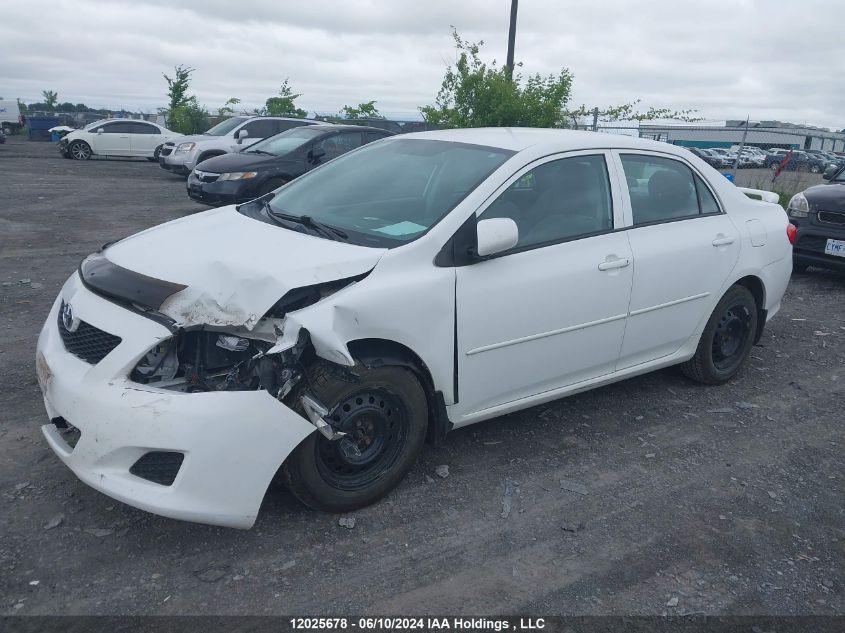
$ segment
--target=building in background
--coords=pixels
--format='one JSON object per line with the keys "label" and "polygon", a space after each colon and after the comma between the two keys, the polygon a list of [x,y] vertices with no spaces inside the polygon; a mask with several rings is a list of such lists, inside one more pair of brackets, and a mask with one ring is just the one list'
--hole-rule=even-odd
{"label": "building in background", "polygon": [[[745,131],[746,122],[741,120],[715,121],[692,123],[673,121],[626,122],[600,123],[597,131],[638,136],[642,138],[649,138],[687,147],[723,147],[728,148],[741,142]],[[845,152],[845,131],[831,131],[824,128],[773,121],[750,121],[748,127],[745,144],[765,149],[776,148],[811,149],[840,152]]]}

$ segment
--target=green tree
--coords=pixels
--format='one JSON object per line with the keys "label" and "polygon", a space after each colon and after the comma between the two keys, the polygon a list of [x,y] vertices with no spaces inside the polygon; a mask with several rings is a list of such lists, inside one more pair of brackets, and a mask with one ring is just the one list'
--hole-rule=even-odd
{"label": "green tree", "polygon": [[294,94],[292,88],[289,83],[289,78],[286,78],[280,88],[279,97],[271,97],[266,100],[265,107],[262,113],[271,116],[283,116],[303,118],[307,116],[307,112],[295,106],[295,100],[303,95],[298,93]]}
{"label": "green tree", "polygon": [[697,116],[698,111],[693,109],[679,110],[674,110],[667,108],[656,108],[651,106],[646,109],[639,108],[640,98],[618,106],[608,106],[604,108],[581,106],[576,109],[567,111],[566,116],[576,126],[579,118],[588,118],[592,117],[601,122],[628,121],[644,121],[658,119],[673,119],[688,122],[702,121],[701,117]]}
{"label": "green tree", "polygon": [[507,69],[498,67],[494,59],[489,65],[480,59],[480,51],[484,41],[475,43],[461,39],[453,26],[453,38],[459,55],[456,64],[448,68],[434,105],[419,108],[426,121],[446,127],[520,126],[539,127],[554,127],[562,125],[565,119],[565,107],[569,100],[573,77],[567,68],[562,68],[557,75],[542,76],[538,73],[524,78],[520,73],[510,78]]}
{"label": "green tree", "polygon": [[373,119],[383,119],[384,117],[379,111],[375,105],[376,101],[372,99],[372,101],[361,103],[357,106],[352,106],[346,105],[341,108],[339,114],[345,118],[350,119],[368,118]]}
{"label": "green tree", "polygon": [[48,90],[43,90],[42,94],[44,101],[45,109],[50,110],[54,110],[57,103],[58,96],[56,91]]}
{"label": "green tree", "polygon": [[195,96],[191,96],[184,100],[183,104],[170,110],[168,118],[168,127],[173,130],[185,134],[197,134],[205,131],[210,127],[209,120],[209,114],[206,108],[200,105]]}
{"label": "green tree", "polygon": [[240,103],[240,99],[232,97],[233,98],[228,99],[223,106],[219,108],[218,112],[218,116],[222,117],[226,116],[230,116],[234,114],[234,107]]}
{"label": "green tree", "polygon": [[174,68],[174,75],[172,78],[166,74],[162,73],[168,85],[167,96],[168,94],[168,110],[172,110],[186,105],[190,97],[187,93],[190,84],[191,76],[195,69],[180,65]]}

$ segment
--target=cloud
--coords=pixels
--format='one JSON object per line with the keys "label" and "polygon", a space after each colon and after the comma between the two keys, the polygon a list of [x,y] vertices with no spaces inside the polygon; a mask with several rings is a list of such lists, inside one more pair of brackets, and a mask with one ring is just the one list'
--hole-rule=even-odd
{"label": "cloud", "polygon": [[[5,8],[0,30],[4,51],[3,96],[39,101],[42,89],[58,90],[60,101],[151,111],[166,104],[164,73],[180,63],[196,68],[191,89],[212,110],[234,95],[248,108],[260,106],[288,76],[305,109],[334,112],[342,106],[376,99],[382,112],[410,116],[435,97],[447,65],[454,60],[450,24],[469,40],[484,40],[483,57],[504,61],[510,3],[506,0],[419,1],[401,0],[289,3],[261,0],[246,3],[218,0],[175,3],[170,0],[57,0],[41,12],[19,2]],[[603,0],[523,0],[519,8],[516,54],[523,72],[549,74],[567,66],[574,74],[573,103],[606,106],[639,98],[645,106],[698,109],[707,118],[777,119],[844,128],[845,92],[838,88],[845,61],[838,48],[842,19],[826,0],[805,0],[795,3],[754,0],[687,0],[683,2]]]}

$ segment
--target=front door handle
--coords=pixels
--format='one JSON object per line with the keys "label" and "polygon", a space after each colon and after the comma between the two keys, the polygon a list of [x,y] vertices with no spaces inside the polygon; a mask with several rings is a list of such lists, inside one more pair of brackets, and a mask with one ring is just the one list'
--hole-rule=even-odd
{"label": "front door handle", "polygon": [[726,236],[723,234],[719,234],[712,242],[713,247],[717,247],[724,246],[732,244],[735,240],[735,238]]}
{"label": "front door handle", "polygon": [[597,268],[601,271],[604,271],[622,268],[626,267],[630,265],[630,259],[626,258],[618,258],[614,256],[610,256],[604,261],[599,264]]}

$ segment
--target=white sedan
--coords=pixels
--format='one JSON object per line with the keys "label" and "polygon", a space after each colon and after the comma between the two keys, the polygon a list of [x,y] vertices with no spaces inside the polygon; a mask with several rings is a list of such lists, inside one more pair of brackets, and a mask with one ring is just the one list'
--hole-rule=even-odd
{"label": "white sedan", "polygon": [[80,160],[88,160],[92,155],[111,156],[144,157],[151,161],[156,161],[164,143],[182,136],[178,133],[151,122],[132,119],[104,119],[90,124],[82,129],[73,131],[62,138],[59,144],[60,153],[65,157]]}
{"label": "white sedan", "polygon": [[692,153],[667,144],[606,134],[532,129],[467,129],[402,135],[369,144],[332,161],[257,200],[179,219],[117,242],[86,258],[61,289],[39,337],[36,366],[50,423],[41,427],[49,445],[80,479],[108,495],[142,509],[175,518],[243,528],[252,526],[270,481],[280,470],[293,493],[310,507],[343,513],[375,502],[398,484],[428,440],[439,443],[450,430],[674,364],[692,379],[715,386],[734,377],[780,304],[791,273],[793,228],[780,206],[750,198]]}

